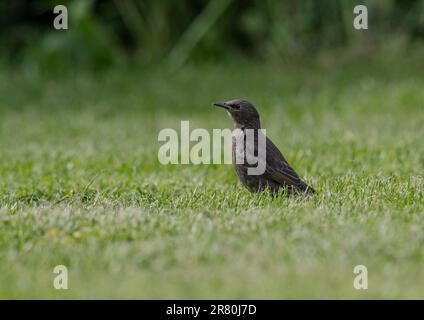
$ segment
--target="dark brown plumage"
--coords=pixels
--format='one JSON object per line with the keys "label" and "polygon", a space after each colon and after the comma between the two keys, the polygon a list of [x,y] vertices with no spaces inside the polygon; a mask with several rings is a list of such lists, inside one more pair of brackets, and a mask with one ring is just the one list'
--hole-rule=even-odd
{"label": "dark brown plumage", "polygon": [[[284,157],[271,140],[266,137],[266,161],[265,172],[260,175],[249,175],[247,170],[255,166],[247,163],[245,160],[243,164],[237,164],[235,160],[236,156],[236,137],[233,135],[232,149],[233,161],[237,175],[242,184],[248,188],[252,192],[260,192],[269,187],[274,194],[286,189],[289,194],[298,193],[302,193],[311,195],[315,193],[315,190],[302,181],[294,170],[290,166]],[[251,141],[245,138],[243,148],[246,153],[250,150],[254,150],[255,155],[258,155],[258,134],[262,134],[259,129],[261,128],[259,114],[254,106],[246,100],[237,99],[225,102],[214,103],[215,106],[221,107],[226,109],[234,121],[235,129],[239,129],[244,133],[246,129],[253,129],[254,135],[254,147],[245,144]]]}

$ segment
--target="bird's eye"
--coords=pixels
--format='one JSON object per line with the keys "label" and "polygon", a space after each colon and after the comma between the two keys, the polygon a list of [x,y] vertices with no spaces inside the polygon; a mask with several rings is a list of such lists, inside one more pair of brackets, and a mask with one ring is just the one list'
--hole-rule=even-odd
{"label": "bird's eye", "polygon": [[232,108],[236,109],[240,109],[240,106],[238,105],[232,105]]}

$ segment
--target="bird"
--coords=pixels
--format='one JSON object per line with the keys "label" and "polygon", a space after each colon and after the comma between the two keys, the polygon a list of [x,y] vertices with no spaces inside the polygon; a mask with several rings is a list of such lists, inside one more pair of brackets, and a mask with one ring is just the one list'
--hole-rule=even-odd
{"label": "bird", "polygon": [[[244,160],[252,151],[257,155],[258,165],[261,158],[258,153],[261,149],[257,147],[260,143],[259,135],[262,134],[259,113],[253,104],[243,99],[229,100],[231,101],[213,103],[213,106],[220,107],[226,109],[234,123],[234,128],[232,140],[232,161],[238,178],[242,184],[253,193],[261,192],[269,188],[274,196],[284,191],[289,195],[297,195],[302,194],[310,196],[316,193],[314,189],[300,179],[298,175],[289,164],[280,151],[270,139],[266,136],[266,149],[264,163],[264,171],[260,174],[254,175],[249,173],[248,169],[254,166],[246,161],[241,161],[244,163],[237,163],[236,159],[238,150],[236,145],[239,138],[238,133],[243,135],[242,145],[244,153]],[[253,133],[254,139],[247,139],[247,129],[251,129]]]}

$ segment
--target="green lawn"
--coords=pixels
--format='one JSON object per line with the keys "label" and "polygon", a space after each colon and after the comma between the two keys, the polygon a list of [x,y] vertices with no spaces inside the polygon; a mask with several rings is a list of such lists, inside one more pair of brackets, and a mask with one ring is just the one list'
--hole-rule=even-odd
{"label": "green lawn", "polygon": [[[82,71],[55,77],[38,76],[32,71],[2,71],[0,79],[0,298],[361,298],[424,298],[424,60],[421,53],[399,58],[365,59],[356,62],[330,57],[318,63],[258,65],[244,63],[185,67],[174,74],[160,68],[116,70],[94,76]],[[302,177],[319,192],[313,199],[272,198],[265,194],[253,196],[238,183],[232,165],[160,165],[157,158],[159,130],[168,127],[179,128],[181,120],[190,120],[191,128],[232,128],[232,123],[223,110],[210,107],[211,102],[244,97],[258,106],[267,133]],[[69,272],[69,290],[53,289],[53,267],[60,264],[67,265]],[[368,267],[368,290],[355,290],[353,269],[357,264]]]}

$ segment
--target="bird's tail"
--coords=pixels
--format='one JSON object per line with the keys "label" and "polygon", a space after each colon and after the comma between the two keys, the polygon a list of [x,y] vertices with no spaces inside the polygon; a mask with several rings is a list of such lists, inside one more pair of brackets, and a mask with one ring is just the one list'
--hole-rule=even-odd
{"label": "bird's tail", "polygon": [[297,187],[299,191],[308,195],[312,195],[316,194],[316,191],[311,187],[307,184],[302,181]]}

